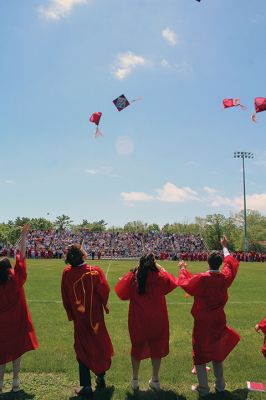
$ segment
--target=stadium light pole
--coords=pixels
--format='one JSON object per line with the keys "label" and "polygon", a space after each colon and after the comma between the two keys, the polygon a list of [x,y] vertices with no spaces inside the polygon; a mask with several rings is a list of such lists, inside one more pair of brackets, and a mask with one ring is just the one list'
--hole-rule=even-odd
{"label": "stadium light pole", "polygon": [[246,198],[245,171],[245,159],[252,159],[254,158],[254,154],[251,152],[246,152],[240,151],[242,152],[234,152],[234,158],[242,158],[242,162],[243,180],[243,186],[244,206],[244,251],[246,252],[248,249],[247,228],[247,224],[246,205]]}

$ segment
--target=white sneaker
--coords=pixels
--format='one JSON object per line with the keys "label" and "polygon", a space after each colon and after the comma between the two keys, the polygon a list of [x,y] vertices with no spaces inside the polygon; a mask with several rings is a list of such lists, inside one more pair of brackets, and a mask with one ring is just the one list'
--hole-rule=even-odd
{"label": "white sneaker", "polygon": [[20,380],[18,379],[13,379],[12,386],[12,392],[18,392],[20,389]]}
{"label": "white sneaker", "polygon": [[154,390],[158,390],[157,391],[161,390],[159,381],[153,381],[151,378],[149,381],[149,387]]}
{"label": "white sneaker", "polygon": [[139,390],[139,384],[138,379],[133,379],[132,382],[132,388],[135,392],[135,390]]}

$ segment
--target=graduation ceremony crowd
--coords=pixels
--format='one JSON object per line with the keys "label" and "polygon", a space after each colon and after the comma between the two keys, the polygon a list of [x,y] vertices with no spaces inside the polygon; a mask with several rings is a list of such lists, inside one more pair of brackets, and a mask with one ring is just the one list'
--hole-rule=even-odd
{"label": "graduation ceremony crowd", "polygon": [[[138,258],[142,255],[143,249],[143,243],[146,252],[152,251],[155,255],[156,259],[165,260],[208,261],[208,252],[200,235],[179,233],[172,234],[161,232],[136,233],[118,232],[113,231],[105,232],[92,232],[86,229],[75,232],[68,230],[34,230],[30,231],[27,238],[26,251],[26,258],[59,258],[63,257],[65,247],[72,243],[83,241],[83,247],[91,259],[112,258]],[[256,262],[266,262],[266,254],[255,252],[240,252],[232,253],[239,261]],[[0,256],[14,258],[16,250],[15,246],[5,246],[0,244]]]}
{"label": "graduation ceremony crowd", "polygon": [[[192,336],[192,354],[198,383],[191,388],[203,398],[210,393],[207,374],[206,363],[212,362],[215,379],[215,392],[225,394],[225,383],[223,371],[223,362],[240,340],[239,334],[226,324],[226,317],[224,309],[228,299],[228,289],[232,284],[238,272],[239,260],[228,252],[228,240],[224,236],[221,240],[222,251],[210,252],[207,258],[208,272],[192,274],[189,270],[185,260],[178,262],[179,271],[178,278],[172,275],[159,265],[153,252],[149,251],[141,255],[136,267],[126,273],[117,283],[114,289],[118,297],[123,301],[129,301],[128,328],[131,342],[132,390],[139,391],[139,369],[141,360],[151,359],[151,378],[148,383],[150,390],[161,391],[159,373],[162,358],[169,354],[169,324],[166,300],[165,296],[179,286],[188,294],[195,298],[191,311],[194,321]],[[62,301],[69,321],[74,321],[74,347],[79,370],[80,388],[76,390],[77,395],[91,400],[94,391],[105,390],[105,375],[111,366],[112,357],[114,353],[111,339],[105,324],[104,313],[109,313],[108,300],[110,288],[101,267],[89,265],[86,261],[88,255],[84,246],[75,242],[72,236],[64,255],[67,266],[63,270],[61,285]],[[12,392],[20,391],[19,375],[21,358],[24,353],[38,348],[38,344],[25,296],[23,285],[27,279],[26,262],[26,242],[30,242],[32,235],[29,230],[27,223],[23,228],[14,268],[6,256],[0,258],[0,393],[4,391],[4,376],[6,363],[13,362]],[[255,326],[256,331],[260,330],[266,334],[266,317]],[[95,388],[92,388],[91,371],[96,375]],[[266,358],[266,340],[261,351]]]}

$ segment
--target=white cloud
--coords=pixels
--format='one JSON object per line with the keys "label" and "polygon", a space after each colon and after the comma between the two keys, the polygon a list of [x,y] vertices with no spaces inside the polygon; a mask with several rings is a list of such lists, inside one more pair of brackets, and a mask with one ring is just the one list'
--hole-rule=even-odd
{"label": "white cloud", "polygon": [[84,173],[92,176],[99,175],[103,175],[108,176],[111,178],[121,178],[121,176],[113,172],[113,168],[109,166],[101,166],[97,168],[86,169],[85,168]]}
{"label": "white cloud", "polygon": [[115,145],[117,153],[123,156],[128,156],[132,154],[134,150],[134,143],[132,139],[128,136],[122,136],[118,138]]}
{"label": "white cloud", "polygon": [[148,60],[141,56],[128,51],[128,52],[119,55],[113,67],[113,72],[116,78],[120,80],[121,80],[125,79],[128,75],[132,73],[135,68],[139,66],[146,66],[149,64]]}
{"label": "white cloud", "polygon": [[[155,195],[142,192],[124,192],[120,193],[125,202],[126,205],[132,207],[138,202],[143,202],[156,201],[168,203],[202,202],[207,205],[217,208],[225,207],[229,209],[238,211],[243,209],[243,196],[229,197],[217,195],[217,190],[208,186],[203,187],[203,191],[208,195],[202,196],[200,195],[194,190],[189,187],[178,187],[174,184],[170,182],[166,182],[161,189],[155,189]],[[247,209],[256,210],[265,213],[266,211],[266,193],[262,193],[258,194],[254,193],[246,196]]]}
{"label": "white cloud", "polygon": [[181,75],[189,75],[193,73],[193,69],[192,65],[185,61],[178,63],[173,64],[168,61],[169,60],[163,59],[160,62],[161,66],[165,68],[167,68],[174,72],[176,72]]}
{"label": "white cloud", "polygon": [[218,192],[217,191],[217,190],[208,186],[205,186],[203,189],[206,193],[211,194]]}
{"label": "white cloud", "polygon": [[158,194],[158,195],[156,199],[162,202],[174,202],[178,203],[188,201],[195,201],[199,200],[198,195],[197,197],[197,192],[188,187],[180,188],[173,184],[174,183],[166,182],[162,189],[155,189]]}
{"label": "white cloud", "polygon": [[[232,207],[237,210],[239,210],[243,209],[243,196],[242,196],[231,198],[220,196],[215,196],[211,201],[211,205],[214,207],[227,206]],[[262,212],[266,212],[266,193],[260,193],[262,194],[257,194],[247,195],[246,198],[246,204],[248,209],[256,210]]]}
{"label": "white cloud", "polygon": [[0,179],[0,183],[10,185],[10,184],[14,184],[14,180],[8,179]]}
{"label": "white cloud", "polygon": [[95,169],[86,169],[83,171],[87,174],[91,175],[95,175],[99,174],[100,171]]}
{"label": "white cloud", "polygon": [[145,201],[149,201],[153,199],[153,197],[143,192],[121,192],[120,194],[126,202],[134,202]]}
{"label": "white cloud", "polygon": [[73,7],[79,4],[87,4],[88,0],[50,0],[48,5],[46,6],[42,6],[38,9],[42,17],[49,20],[59,20],[59,19],[67,16],[72,11]]}
{"label": "white cloud", "polygon": [[266,212],[266,193],[260,193],[262,194],[257,194],[249,195],[246,197],[247,205],[248,208],[251,209],[257,210],[262,212]]}
{"label": "white cloud", "polygon": [[161,33],[164,39],[171,45],[175,46],[180,40],[177,36],[177,35],[174,31],[167,27]]}
{"label": "white cloud", "polygon": [[190,64],[185,61],[183,61],[183,62],[175,64],[174,65],[175,70],[179,73],[182,74],[186,74],[184,75],[191,74],[193,72],[193,68]]}

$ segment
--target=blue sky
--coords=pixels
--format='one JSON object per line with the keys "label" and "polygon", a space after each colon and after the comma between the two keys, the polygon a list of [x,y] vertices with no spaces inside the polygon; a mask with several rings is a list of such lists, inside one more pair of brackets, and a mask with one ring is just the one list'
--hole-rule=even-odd
{"label": "blue sky", "polygon": [[[199,3],[194,0],[13,0],[0,2],[1,90],[1,128],[0,187],[1,193],[0,222],[20,216],[54,218],[66,213],[76,224],[85,219],[92,221],[103,219],[110,225],[122,225],[129,221],[140,220],[161,225],[165,223],[193,221],[195,217],[219,212],[227,216],[243,208],[243,194],[241,161],[233,158],[234,151],[251,151],[255,156],[253,160],[246,160],[247,207],[266,214],[266,112],[257,114],[257,124],[251,122],[250,116],[254,110],[254,97],[266,97],[265,69],[266,59],[265,42],[266,0],[203,0]],[[129,99],[142,98],[119,113],[111,101],[123,93]],[[103,112],[100,127],[104,136],[94,139],[95,125],[89,122],[90,115],[97,111]],[[222,110],[222,98],[239,98],[248,109],[244,112],[238,107]]]}

